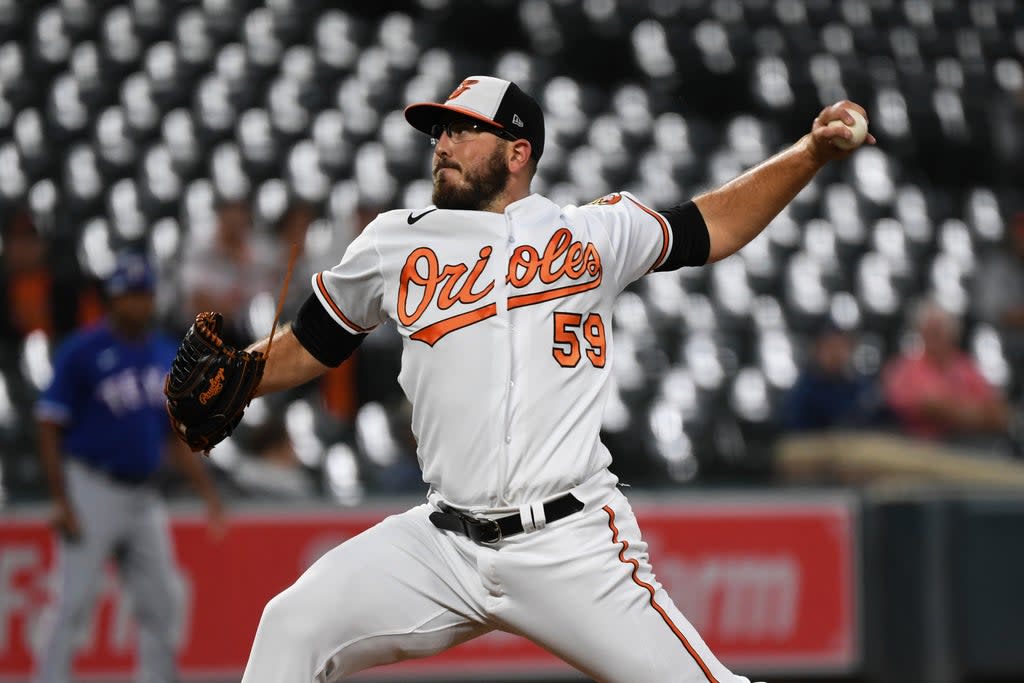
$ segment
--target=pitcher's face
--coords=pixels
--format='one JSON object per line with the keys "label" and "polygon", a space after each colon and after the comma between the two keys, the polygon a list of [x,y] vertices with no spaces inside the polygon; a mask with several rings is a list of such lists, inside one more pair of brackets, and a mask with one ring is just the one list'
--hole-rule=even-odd
{"label": "pitcher's face", "polygon": [[444,131],[436,140],[433,163],[433,180],[434,186],[432,200],[435,206],[445,209],[481,210],[506,188],[510,175],[506,159],[506,141],[492,134],[476,129],[463,130],[455,129],[453,136]]}

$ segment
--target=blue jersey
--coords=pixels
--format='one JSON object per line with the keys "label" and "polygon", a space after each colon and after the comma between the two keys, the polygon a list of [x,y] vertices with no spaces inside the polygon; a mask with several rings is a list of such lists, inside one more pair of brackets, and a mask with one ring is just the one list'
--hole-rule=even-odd
{"label": "blue jersey", "polygon": [[176,346],[170,339],[155,333],[139,340],[125,340],[116,336],[105,322],[75,333],[55,353],[53,380],[38,401],[37,414],[64,426],[63,451],[68,455],[114,475],[141,480],[159,469],[169,427],[163,391],[164,379],[176,351]]}

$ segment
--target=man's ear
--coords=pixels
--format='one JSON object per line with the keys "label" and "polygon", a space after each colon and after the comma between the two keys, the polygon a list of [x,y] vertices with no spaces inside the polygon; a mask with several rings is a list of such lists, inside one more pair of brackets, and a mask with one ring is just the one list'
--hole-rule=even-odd
{"label": "man's ear", "polygon": [[510,143],[508,159],[509,170],[513,172],[517,172],[528,166],[532,153],[532,146],[526,139],[520,139]]}

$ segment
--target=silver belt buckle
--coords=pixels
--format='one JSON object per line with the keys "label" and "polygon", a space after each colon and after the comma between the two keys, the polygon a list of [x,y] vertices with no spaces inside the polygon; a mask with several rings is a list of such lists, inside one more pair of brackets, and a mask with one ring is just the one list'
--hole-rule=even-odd
{"label": "silver belt buckle", "polygon": [[493,525],[497,533],[497,538],[494,540],[482,540],[481,542],[485,544],[495,544],[503,540],[503,534],[500,526],[495,519],[485,519],[479,521],[483,522],[486,526],[488,524]]}

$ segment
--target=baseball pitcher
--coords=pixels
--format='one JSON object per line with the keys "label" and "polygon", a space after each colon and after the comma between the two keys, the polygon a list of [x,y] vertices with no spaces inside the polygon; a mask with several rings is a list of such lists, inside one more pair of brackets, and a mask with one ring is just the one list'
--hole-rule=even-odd
{"label": "baseball pitcher", "polygon": [[[209,319],[198,321],[187,337],[204,339],[208,353],[180,355],[168,384],[168,406],[177,431],[196,451],[208,448],[232,428],[250,397],[301,384],[340,364],[378,324],[393,323],[404,338],[400,383],[413,405],[412,425],[429,498],[422,505],[390,518],[330,551],[265,607],[243,679],[244,683],[302,683],[335,681],[369,667],[431,655],[495,629],[525,636],[597,680],[629,683],[679,681],[710,683],[746,682],[718,661],[657,580],[632,510],[610,470],[611,456],[598,437],[615,356],[611,320],[615,298],[628,284],[646,274],[719,261],[752,240],[826,163],[850,155],[832,140],[853,141],[851,125],[863,108],[846,100],[823,110],[799,142],[725,185],[678,206],[656,211],[625,191],[609,194],[587,205],[561,207],[529,189],[546,137],[541,107],[512,82],[474,75],[461,82],[444,103],[414,103],[404,111],[409,124],[433,139],[433,205],[382,213],[352,242],[337,266],[312,277],[312,293],[288,327],[246,351],[224,350]],[[201,410],[195,400],[215,376],[236,399]]]}

